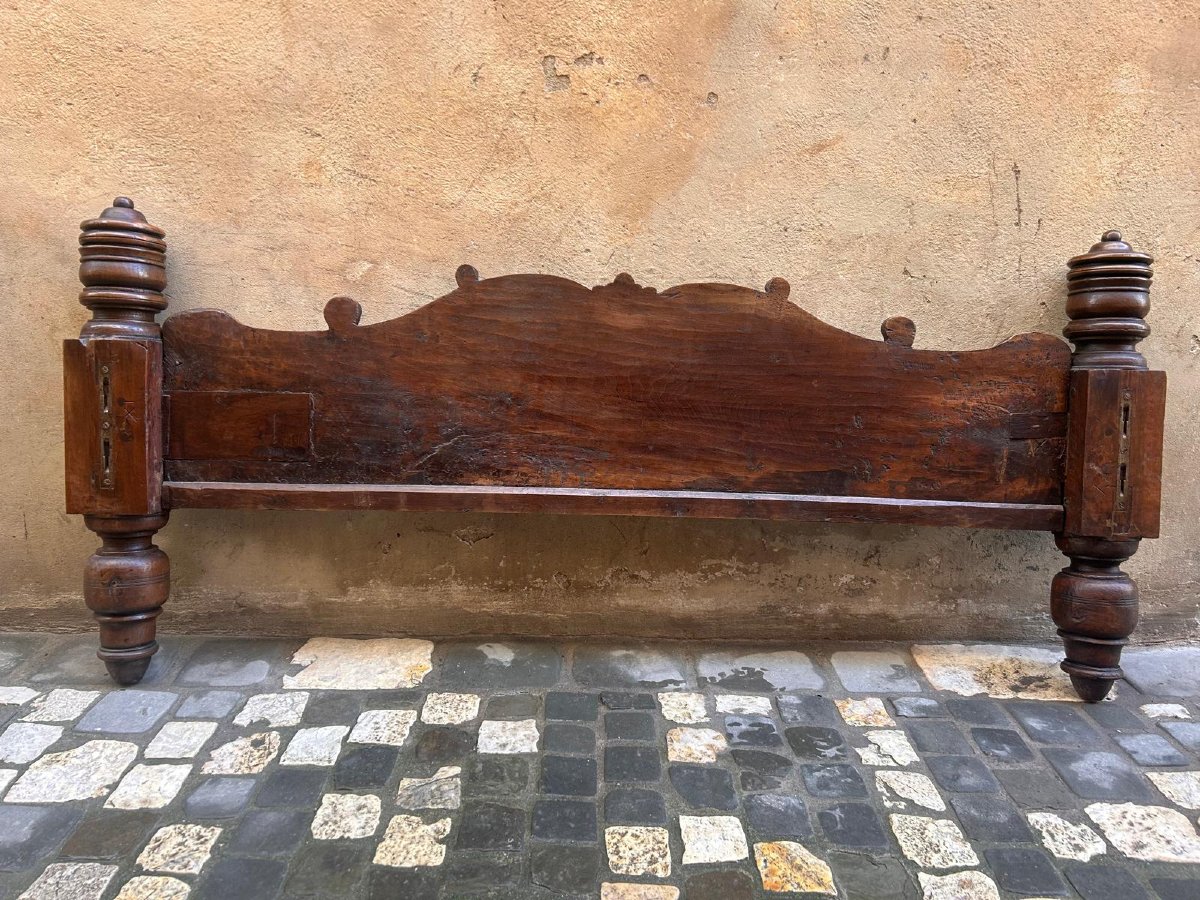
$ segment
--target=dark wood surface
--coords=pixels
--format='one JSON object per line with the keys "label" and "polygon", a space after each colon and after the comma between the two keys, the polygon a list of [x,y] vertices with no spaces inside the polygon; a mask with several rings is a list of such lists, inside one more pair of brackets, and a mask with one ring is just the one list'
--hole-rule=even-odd
{"label": "dark wood surface", "polygon": [[[911,349],[911,323],[888,320],[889,341],[863,339],[824,324],[789,302],[787,285],[777,278],[762,292],[721,284],[687,284],[660,293],[623,278],[593,289],[550,276],[520,275],[477,281],[472,270],[460,270],[458,290],[400,319],[359,327],[355,301],[335,297],[326,308],[327,331],[284,332],[245,327],[222,312],[200,311],[174,316],[163,324],[167,413],[166,477],[168,481],[458,485],[789,494],[1048,505],[1061,504],[1070,352],[1064,341],[1045,335],[1021,335],[987,351],[949,352]],[[621,513],[619,495],[609,512]]]}
{"label": "dark wood surface", "polygon": [[376,510],[577,514],[613,514],[686,518],[786,520],[834,523],[882,523],[1055,531],[1062,526],[1062,506],[1055,504],[1014,504],[756,493],[480,486],[461,486],[167,482],[165,487],[170,505],[176,508],[303,509]]}
{"label": "dark wood surface", "polygon": [[1121,676],[1120,655],[1139,619],[1137,583],[1120,566],[1137,551],[1141,538],[1158,536],[1161,468],[1166,382],[1164,372],[1151,372],[1136,345],[1151,333],[1145,319],[1150,309],[1151,257],[1132,248],[1117,231],[1107,231],[1089,251],[1069,260],[1066,337],[1073,343],[1067,464],[1064,476],[1064,521],[1055,541],[1070,562],[1051,582],[1051,611],[1067,654],[1062,665],[1082,698],[1092,703],[1103,699]]}
{"label": "dark wood surface", "polygon": [[774,278],[763,292],[721,284],[688,284],[659,293],[624,276],[592,290],[562,278],[524,274],[481,281],[472,267],[459,268],[456,291],[398,320],[362,327],[357,302],[338,296],[325,306],[325,331],[281,332],[248,327],[215,310],[169,318],[161,331],[154,316],[165,308],[165,236],[123,197],[82,225],[79,298],[93,316],[64,348],[67,503],[103,541],[85,566],[84,597],[100,624],[100,657],[123,685],[140,680],[156,648],[156,620],[169,593],[169,560],[152,542],[173,507],[264,509],[363,509],[614,514],[1020,528],[1050,530],[1069,563],[1052,581],[1051,611],[1067,653],[1062,666],[1083,699],[1100,701],[1121,676],[1120,654],[1138,620],[1137,584],[1120,567],[1158,527],[1166,377],[1148,369],[1136,345],[1147,336],[1152,259],[1112,232],[1069,262],[1066,343],[1043,334],[1021,335],[985,351],[915,350],[916,325],[902,316],[884,320],[880,342],[854,336],[820,322],[789,301],[787,282]]}
{"label": "dark wood surface", "polygon": [[158,648],[155,622],[169,593],[169,559],[152,541],[169,517],[162,503],[162,363],[161,330],[155,316],[166,308],[165,232],[150,224],[129,198],[119,196],[99,217],[81,223],[79,276],[83,287],[78,301],[92,313],[77,339],[64,342],[65,471],[68,512],[84,514],[85,524],[101,538],[101,545],[85,564],[83,597],[100,627],[99,655],[114,680],[123,685],[139,682]]}
{"label": "dark wood surface", "polygon": [[68,340],[64,342],[64,404],[69,440],[65,441],[66,512],[80,514],[153,514],[161,509],[163,434],[161,429],[162,417],[156,414],[161,405],[161,345],[156,341],[137,339]]}
{"label": "dark wood surface", "polygon": [[1074,535],[1111,537],[1120,540],[1159,536],[1160,487],[1165,406],[1165,373],[1131,368],[1098,369],[1086,368],[1073,371],[1070,388],[1072,409],[1065,502],[1066,507],[1065,532]]}

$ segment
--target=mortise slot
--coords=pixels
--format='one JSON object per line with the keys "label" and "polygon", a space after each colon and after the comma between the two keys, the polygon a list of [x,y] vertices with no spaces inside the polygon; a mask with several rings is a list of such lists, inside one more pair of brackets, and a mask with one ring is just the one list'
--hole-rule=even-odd
{"label": "mortise slot", "polygon": [[1129,430],[1131,410],[1131,398],[1126,392],[1121,405],[1121,431],[1118,450],[1118,475],[1117,508],[1124,509],[1126,505],[1127,477],[1129,454]]}
{"label": "mortise slot", "polygon": [[101,468],[100,473],[101,487],[107,489],[112,487],[112,482],[111,393],[111,382],[110,369],[107,364],[100,367],[99,395],[100,407],[100,432]]}

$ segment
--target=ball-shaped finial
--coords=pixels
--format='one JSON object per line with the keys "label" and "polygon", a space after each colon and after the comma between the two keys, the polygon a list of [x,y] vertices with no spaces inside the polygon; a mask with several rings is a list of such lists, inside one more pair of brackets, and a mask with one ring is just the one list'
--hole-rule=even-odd
{"label": "ball-shaped finial", "polygon": [[781,299],[788,299],[790,292],[790,285],[787,280],[781,277],[773,277],[766,283],[764,291],[767,295]]}
{"label": "ball-shaped finial", "polygon": [[120,208],[133,209],[135,208],[134,202],[130,198],[123,196],[119,196],[114,199],[112,206]]}
{"label": "ball-shaped finial", "polygon": [[916,325],[911,319],[901,316],[895,316],[887,319],[881,324],[881,333],[885,342],[889,344],[911,348],[915,342],[916,330]]}
{"label": "ball-shaped finial", "polygon": [[461,288],[478,282],[480,278],[478,271],[474,266],[467,264],[462,264],[457,269],[455,273],[455,278],[457,285]]}
{"label": "ball-shaped finial", "polygon": [[329,300],[324,309],[324,318],[331,332],[340,337],[345,337],[351,334],[358,325],[361,319],[362,311],[361,305],[352,298],[344,296],[336,296]]}
{"label": "ball-shaped finial", "polygon": [[1120,231],[1114,229],[1106,231],[1102,236],[1100,241],[1104,242],[1118,242],[1122,241],[1122,236]]}

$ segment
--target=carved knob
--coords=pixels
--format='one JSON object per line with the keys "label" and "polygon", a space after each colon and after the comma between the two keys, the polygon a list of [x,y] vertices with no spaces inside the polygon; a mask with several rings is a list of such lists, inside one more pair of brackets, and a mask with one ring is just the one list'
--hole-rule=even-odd
{"label": "carved knob", "polygon": [[455,273],[455,278],[457,285],[461,288],[466,287],[479,281],[480,276],[477,270],[474,266],[467,264],[462,264],[457,269]]}
{"label": "carved knob", "polygon": [[1116,367],[1121,368],[1146,368],[1145,362],[1135,345],[1150,334],[1150,329],[1144,320],[1150,309],[1149,293],[1152,277],[1152,256],[1136,251],[1123,238],[1119,231],[1110,230],[1086,253],[1069,260],[1067,314],[1071,321],[1064,330],[1064,335],[1076,345],[1074,368]]}
{"label": "carved knob", "polygon": [[329,300],[324,309],[324,318],[331,332],[340,337],[348,337],[358,325],[361,319],[362,311],[361,305],[352,298],[344,296],[337,296]]}
{"label": "carved knob", "polygon": [[82,336],[158,337],[160,329],[153,317],[168,306],[162,292],[166,287],[164,231],[150,224],[129,198],[119,197],[96,218],[81,223],[79,277],[84,287],[79,301],[92,311],[92,320],[84,326]]}
{"label": "carved knob", "polygon": [[911,348],[914,344],[916,333],[916,325],[911,319],[901,316],[895,316],[887,319],[881,324],[881,331],[884,341],[887,343]]}

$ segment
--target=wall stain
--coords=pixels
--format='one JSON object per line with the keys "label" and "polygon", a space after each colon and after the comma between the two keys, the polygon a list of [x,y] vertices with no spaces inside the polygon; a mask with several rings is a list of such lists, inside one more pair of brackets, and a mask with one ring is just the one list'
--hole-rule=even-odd
{"label": "wall stain", "polygon": [[544,88],[546,92],[555,92],[570,89],[570,76],[566,74],[558,74],[557,69],[557,58],[551,54],[542,58],[542,68],[545,79]]}
{"label": "wall stain", "polygon": [[1015,203],[1016,219],[1014,224],[1019,228],[1022,224],[1022,204],[1020,190],[1020,176],[1021,174],[1019,166],[1014,162],[1012,168],[1014,177],[1015,191]]}

